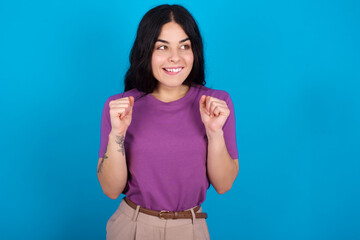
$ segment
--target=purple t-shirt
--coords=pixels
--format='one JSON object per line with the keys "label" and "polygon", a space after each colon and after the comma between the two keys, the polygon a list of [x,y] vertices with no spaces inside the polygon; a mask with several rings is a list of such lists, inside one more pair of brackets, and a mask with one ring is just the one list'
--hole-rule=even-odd
{"label": "purple t-shirt", "polygon": [[236,139],[234,107],[230,96],[226,91],[211,89],[200,85],[194,84],[183,98],[170,102],[163,102],[149,94],[145,95],[136,89],[132,89],[128,91],[109,97],[104,106],[101,121],[101,138],[99,154],[100,159],[105,152],[111,127],[109,112],[109,102],[116,99],[133,96],[135,100],[133,110],[132,121],[127,130],[124,143],[128,172],[128,178],[127,185],[123,192],[129,199],[145,208],[159,210],[181,211],[199,205],[205,200],[206,192],[209,187],[209,182],[206,170],[207,148],[207,138],[205,128],[201,120],[199,109],[199,102],[202,95],[212,96],[227,102],[230,114],[223,127],[224,137],[228,152],[233,159],[238,159]]}

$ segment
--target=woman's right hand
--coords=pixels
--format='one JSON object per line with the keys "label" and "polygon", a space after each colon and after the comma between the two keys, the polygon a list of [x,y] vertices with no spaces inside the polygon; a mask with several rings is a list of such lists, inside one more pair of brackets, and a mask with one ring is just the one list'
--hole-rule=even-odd
{"label": "woman's right hand", "polygon": [[132,118],[132,111],[134,103],[134,98],[135,97],[131,96],[130,97],[126,97],[110,101],[109,104],[110,110],[110,117],[112,129],[111,131],[112,131],[118,134],[122,134],[126,132],[131,122]]}

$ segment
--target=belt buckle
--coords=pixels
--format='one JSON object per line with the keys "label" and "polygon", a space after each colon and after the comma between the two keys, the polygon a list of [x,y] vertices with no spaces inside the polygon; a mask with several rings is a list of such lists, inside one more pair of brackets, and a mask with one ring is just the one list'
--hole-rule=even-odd
{"label": "belt buckle", "polygon": [[159,212],[159,218],[165,220],[165,218],[161,216],[163,215],[161,214],[168,213],[171,211],[163,210]]}

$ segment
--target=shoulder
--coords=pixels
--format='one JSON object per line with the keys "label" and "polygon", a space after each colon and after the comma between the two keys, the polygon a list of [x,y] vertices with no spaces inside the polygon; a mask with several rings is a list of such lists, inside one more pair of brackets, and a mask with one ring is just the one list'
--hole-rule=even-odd
{"label": "shoulder", "polygon": [[222,100],[227,101],[230,99],[230,95],[227,91],[218,89],[214,89],[204,86],[197,84],[192,86],[195,90],[196,91],[198,96],[201,97],[202,95],[211,96]]}
{"label": "shoulder", "polygon": [[145,94],[145,93],[140,91],[135,88],[124,92],[113,95],[109,97],[108,96],[107,102],[111,102],[110,101],[126,97],[132,96],[136,99],[141,96]]}

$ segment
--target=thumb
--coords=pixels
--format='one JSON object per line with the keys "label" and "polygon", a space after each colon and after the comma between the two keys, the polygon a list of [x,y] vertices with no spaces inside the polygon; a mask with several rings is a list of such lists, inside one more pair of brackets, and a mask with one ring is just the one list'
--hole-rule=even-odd
{"label": "thumb", "polygon": [[135,97],[131,96],[129,98],[130,103],[130,107],[133,107],[134,105],[134,98]]}
{"label": "thumb", "polygon": [[130,105],[130,109],[129,114],[131,115],[132,114],[132,110],[134,105],[134,97],[133,96],[129,96]]}
{"label": "thumb", "polygon": [[202,95],[200,99],[199,104],[200,110],[206,107],[206,95]]}

